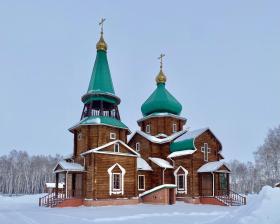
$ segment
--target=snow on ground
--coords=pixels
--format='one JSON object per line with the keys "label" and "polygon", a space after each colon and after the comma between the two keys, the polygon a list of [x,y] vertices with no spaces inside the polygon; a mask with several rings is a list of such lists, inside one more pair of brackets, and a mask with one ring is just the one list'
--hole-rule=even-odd
{"label": "snow on ground", "polygon": [[209,205],[196,205],[186,204],[182,202],[178,202],[174,205],[149,205],[143,204],[127,206],[86,207],[72,208],[52,208],[38,207],[38,198],[43,195],[31,195],[15,197],[8,197],[0,196],[0,224],[60,224],[64,223],[71,224],[98,223],[119,223],[124,224],[131,223],[135,224],[158,223],[163,224],[178,223],[205,224],[209,223],[222,224],[280,224],[280,188],[272,188],[267,186],[262,189],[259,195],[252,195],[248,197],[248,205],[237,207],[228,207]]}

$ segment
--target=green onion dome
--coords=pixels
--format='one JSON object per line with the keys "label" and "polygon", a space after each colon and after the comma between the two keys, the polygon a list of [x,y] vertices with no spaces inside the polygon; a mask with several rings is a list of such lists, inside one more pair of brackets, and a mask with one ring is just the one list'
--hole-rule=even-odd
{"label": "green onion dome", "polygon": [[165,87],[166,78],[162,70],[163,69],[161,69],[157,77],[156,76],[157,87],[148,99],[142,104],[141,109],[143,116],[147,116],[153,113],[171,113],[177,115],[181,114],[182,106],[175,98]]}

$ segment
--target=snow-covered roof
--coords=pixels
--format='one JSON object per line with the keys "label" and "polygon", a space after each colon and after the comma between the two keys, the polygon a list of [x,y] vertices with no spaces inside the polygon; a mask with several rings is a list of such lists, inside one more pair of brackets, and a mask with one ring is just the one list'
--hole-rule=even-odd
{"label": "snow-covered roof", "polygon": [[[180,131],[173,134],[167,137],[163,138],[159,138],[155,136],[150,135],[142,131],[138,130],[132,135],[128,142],[133,138],[136,133],[140,134],[141,136],[154,143],[162,144],[165,143],[169,142],[173,140],[187,132],[187,129]],[[159,136],[162,137],[164,136]]]}
{"label": "snow-covered roof", "polygon": [[220,160],[220,161],[209,162],[200,167],[197,172],[200,173],[214,172],[219,170],[219,168],[223,167],[221,166],[226,166],[228,170],[224,170],[226,172],[230,172],[229,169],[230,170],[226,165],[224,162],[225,161]]}
{"label": "snow-covered roof", "polygon": [[279,182],[274,185],[276,187],[280,187],[280,182]]}
{"label": "snow-covered roof", "polygon": [[137,160],[137,170],[139,170],[152,171],[152,169],[148,163],[142,158],[138,157]]}
{"label": "snow-covered roof", "polygon": [[145,196],[146,195],[157,191],[164,188],[176,188],[177,186],[173,184],[162,184],[164,185],[160,185],[156,187],[144,192],[140,194],[139,193],[139,197]]}
{"label": "snow-covered roof", "polygon": [[154,157],[149,157],[150,160],[154,163],[162,168],[173,168],[173,166],[167,161],[163,159]]}
{"label": "snow-covered roof", "polygon": [[[90,150],[80,154],[82,156],[92,153],[98,153],[109,154],[118,155],[131,156],[135,156],[140,157],[140,154],[138,153],[122,141],[120,140],[116,140],[111,142],[110,142],[101,146]],[[121,144],[125,147],[130,151],[133,153],[133,154],[117,152],[108,152],[104,151],[100,152],[99,150],[100,150],[116,143],[120,143]]]}
{"label": "snow-covered roof", "polygon": [[[56,166],[55,165],[54,172],[67,171],[78,171],[82,172],[85,171],[84,167],[81,165],[77,163],[67,162],[63,160],[61,162],[60,160]],[[56,169],[59,165],[62,169],[56,170]]]}
{"label": "snow-covered roof", "polygon": [[73,153],[63,156],[63,159],[72,159],[73,155]]}
{"label": "snow-covered roof", "polygon": [[169,157],[166,158],[172,158],[181,156],[193,154],[196,150],[181,150],[183,151],[178,151],[174,152],[167,156]]}
{"label": "snow-covered roof", "polygon": [[198,129],[193,131],[189,131],[183,135],[182,135],[175,140],[174,142],[176,142],[189,139],[193,139],[200,135],[209,129],[208,127],[206,128]]}
{"label": "snow-covered roof", "polygon": [[[57,183],[45,183],[45,186],[48,188],[55,188],[56,184]],[[58,183],[58,188],[61,189],[64,187],[64,183]]]}

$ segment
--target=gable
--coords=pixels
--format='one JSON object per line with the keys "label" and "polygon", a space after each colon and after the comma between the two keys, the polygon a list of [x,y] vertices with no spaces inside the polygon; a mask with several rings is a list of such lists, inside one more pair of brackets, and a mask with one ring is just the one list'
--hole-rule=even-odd
{"label": "gable", "polygon": [[222,145],[221,143],[213,133],[210,129],[207,129],[207,130],[195,138],[194,143],[194,147],[198,149],[202,148],[201,147],[201,143],[207,143],[209,144],[218,151],[218,152],[222,150]]}
{"label": "gable", "polygon": [[[128,154],[135,155],[134,153],[122,144],[118,143],[116,144],[119,144],[119,151],[120,153],[124,153]],[[99,152],[114,152],[114,150],[115,144],[112,144],[99,150]]]}
{"label": "gable", "polygon": [[[122,141],[120,140],[117,140],[110,142],[101,146],[90,150],[80,154],[83,156],[87,155],[91,153],[97,153],[108,154],[124,156],[130,156],[139,157],[140,155],[134,150]],[[120,151],[119,152],[115,152],[114,149],[114,145],[118,143]]]}

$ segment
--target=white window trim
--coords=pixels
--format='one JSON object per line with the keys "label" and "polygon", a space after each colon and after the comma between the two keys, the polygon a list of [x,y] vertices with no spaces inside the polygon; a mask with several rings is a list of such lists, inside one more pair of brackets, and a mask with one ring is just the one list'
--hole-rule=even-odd
{"label": "white window trim", "polygon": [[141,145],[140,142],[137,142],[135,146],[136,153],[137,151],[138,153],[141,149]]}
{"label": "white window trim", "polygon": [[[123,196],[124,192],[124,176],[126,172],[126,171],[122,166],[117,163],[115,164],[108,169],[107,171],[109,175],[109,193],[110,195],[115,194],[122,194]],[[117,191],[113,191],[112,183],[113,173],[112,174],[113,169],[117,166],[120,168],[121,172],[121,190]]]}
{"label": "white window trim", "polygon": [[114,175],[119,175],[119,178],[122,178],[121,173],[112,173],[112,191],[115,192],[121,191],[122,186],[121,187],[122,184],[120,179],[119,187],[120,185],[120,188],[119,189],[115,188],[114,187]]}
{"label": "white window trim", "polygon": [[177,131],[177,124],[175,123],[173,123],[172,127],[173,133],[176,133]]}
{"label": "white window trim", "polygon": [[146,125],[146,131],[145,129],[146,133],[150,134],[151,130],[151,125],[149,124]]}
{"label": "white window trim", "polygon": [[110,138],[111,140],[115,140],[116,138],[116,133],[111,132],[110,134]]}
{"label": "white window trim", "polygon": [[[177,174],[178,186],[177,184],[178,188],[178,191],[184,191],[185,189],[185,174]],[[179,185],[179,177],[182,176],[183,176],[184,180],[183,178],[184,181],[183,186],[183,188],[180,188]]]}
{"label": "white window trim", "polygon": [[[144,191],[145,189],[145,179],[145,175],[138,175],[138,189],[140,191]],[[144,187],[143,189],[139,188],[140,185],[139,184],[140,180],[139,182],[139,177],[142,176],[144,177],[144,181],[143,179],[144,183],[143,185]]]}
{"label": "white window trim", "polygon": [[[115,143],[114,146],[114,151],[115,153],[119,153],[120,151],[120,147],[119,143]],[[117,150],[116,151],[116,149],[117,149]]]}
{"label": "white window trim", "polygon": [[[183,193],[187,194],[187,178],[188,172],[184,167],[180,166],[174,171],[175,181],[175,183],[177,186],[176,190],[176,194],[179,193]],[[181,168],[184,172],[185,178],[185,187],[184,191],[181,191],[180,189],[180,192],[178,188],[177,190],[178,186],[178,178],[177,173],[178,173]]]}

